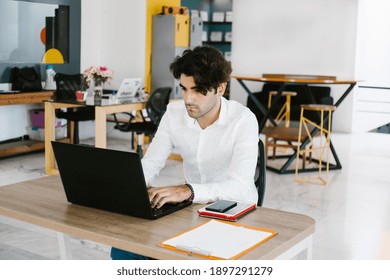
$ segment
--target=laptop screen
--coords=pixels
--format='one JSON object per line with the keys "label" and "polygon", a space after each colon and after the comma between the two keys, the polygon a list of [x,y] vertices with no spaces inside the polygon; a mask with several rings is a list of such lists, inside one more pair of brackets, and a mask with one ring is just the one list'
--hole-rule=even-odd
{"label": "laptop screen", "polygon": [[118,90],[116,97],[120,99],[136,97],[137,91],[141,88],[142,84],[142,78],[126,78],[124,79],[123,79],[119,89]]}
{"label": "laptop screen", "polygon": [[140,156],[136,153],[121,151],[99,148],[87,145],[77,145],[52,141],[52,145],[55,156],[66,195],[68,201],[75,204],[148,219],[155,219],[171,213],[185,207],[189,206],[192,202],[178,203],[162,212],[151,208],[150,202],[141,162]]}
{"label": "laptop screen", "polygon": [[82,145],[76,145],[58,142],[52,142],[53,149],[68,202],[81,205],[100,209],[145,218],[151,218],[151,208],[140,158],[138,154],[134,153],[98,148],[92,146]]}

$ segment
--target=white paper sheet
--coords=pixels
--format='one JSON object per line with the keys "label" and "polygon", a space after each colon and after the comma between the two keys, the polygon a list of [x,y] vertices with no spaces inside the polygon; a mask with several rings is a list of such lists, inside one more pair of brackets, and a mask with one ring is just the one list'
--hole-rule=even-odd
{"label": "white paper sheet", "polygon": [[173,247],[194,253],[198,253],[203,255],[217,257],[225,259],[230,259],[260,242],[272,235],[274,233],[252,229],[241,226],[237,226],[214,220],[211,220],[201,226],[170,239],[166,240],[162,244],[173,246]]}

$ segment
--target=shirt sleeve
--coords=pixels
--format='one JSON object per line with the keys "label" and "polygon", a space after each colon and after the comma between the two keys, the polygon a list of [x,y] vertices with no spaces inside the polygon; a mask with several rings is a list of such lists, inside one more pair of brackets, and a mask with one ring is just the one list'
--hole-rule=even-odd
{"label": "shirt sleeve", "polygon": [[229,174],[226,180],[220,182],[216,182],[203,184],[193,184],[189,182],[192,186],[194,190],[194,202],[199,203],[206,203],[222,199],[231,200],[249,203],[257,203],[258,195],[254,182],[254,178],[257,164],[258,152],[258,143],[259,139],[258,128],[258,124],[256,118],[253,113],[248,110],[247,109],[238,123],[235,135],[231,136],[235,138],[233,153],[231,162],[229,166]]}
{"label": "shirt sleeve", "polygon": [[142,164],[145,180],[147,185],[149,185],[151,180],[158,175],[161,170],[165,165],[167,159],[173,150],[173,146],[170,134],[167,120],[168,116],[168,110],[164,115],[161,120],[157,131],[144,156],[142,160]]}

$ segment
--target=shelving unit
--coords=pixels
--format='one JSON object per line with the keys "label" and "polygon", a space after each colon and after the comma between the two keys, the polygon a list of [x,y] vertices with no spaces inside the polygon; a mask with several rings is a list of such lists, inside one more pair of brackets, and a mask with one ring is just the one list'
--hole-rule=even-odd
{"label": "shelving unit", "polygon": [[[220,50],[224,54],[226,59],[230,61],[231,45],[232,41],[225,41],[225,36],[226,32],[232,32],[232,22],[230,21],[212,21],[213,13],[216,12],[223,12],[225,15],[224,20],[226,19],[226,12],[232,12],[233,0],[181,0],[181,6],[187,7],[189,12],[192,10],[204,11],[207,12],[208,21],[203,20],[203,31],[207,31],[207,40],[202,42],[203,45],[209,45],[214,47]],[[214,41],[210,40],[210,36],[211,32],[222,32],[222,41]],[[230,93],[228,88],[224,95],[228,100]]]}
{"label": "shelving unit", "polygon": [[[232,11],[232,0],[219,1],[209,0],[182,0],[181,5],[187,7],[189,11],[194,10],[203,11],[207,12],[208,17],[208,21],[203,20],[203,30],[207,32],[207,40],[202,42],[204,46],[205,45],[211,45],[219,49],[224,53],[231,52],[231,41],[225,41],[225,36],[226,32],[232,32],[232,21],[212,21],[214,12],[219,12],[224,13]],[[213,32],[222,32],[222,36],[221,41],[214,41],[210,39],[210,34]]]}
{"label": "shelving unit", "polygon": [[[19,154],[23,153],[36,152],[34,151],[44,150],[44,141],[30,140],[26,135],[15,141],[3,141],[0,145],[0,158]],[[32,104],[41,103],[47,100],[52,99],[54,95],[54,91],[44,91],[40,92],[27,93],[5,94],[0,94],[0,106],[4,106],[24,104]]]}
{"label": "shelving unit", "polygon": [[[232,22],[215,22],[209,21],[211,22],[205,22],[203,23],[205,27],[204,28],[205,30],[208,34],[208,39],[207,41],[203,41],[203,45],[204,44],[212,45],[220,49],[221,51],[226,52],[231,51],[231,41],[226,41],[225,37],[227,32],[231,32],[231,30]],[[220,41],[214,41],[210,39],[210,37],[212,32],[222,32],[222,37]]]}

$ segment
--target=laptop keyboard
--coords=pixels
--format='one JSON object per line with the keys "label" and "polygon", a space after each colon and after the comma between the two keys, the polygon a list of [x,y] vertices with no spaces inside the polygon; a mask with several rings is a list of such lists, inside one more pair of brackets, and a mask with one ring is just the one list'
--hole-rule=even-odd
{"label": "laptop keyboard", "polygon": [[177,204],[170,203],[166,203],[160,208],[152,208],[153,216],[159,216],[164,214],[168,212],[172,212],[179,209],[183,208],[188,205],[192,203],[190,202],[182,202],[180,203],[175,203]]}

